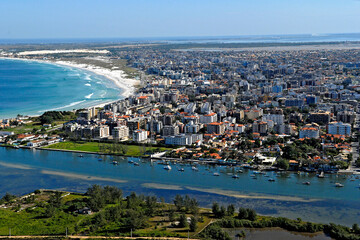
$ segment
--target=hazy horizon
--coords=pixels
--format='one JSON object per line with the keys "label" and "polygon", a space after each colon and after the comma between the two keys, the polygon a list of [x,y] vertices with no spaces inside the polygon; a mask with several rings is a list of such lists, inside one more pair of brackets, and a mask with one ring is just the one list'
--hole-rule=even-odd
{"label": "hazy horizon", "polygon": [[2,0],[0,4],[0,8],[4,10],[0,16],[0,39],[27,39],[110,38],[155,38],[189,36],[243,36],[266,35],[315,34],[340,33],[360,33],[360,26],[356,23],[360,22],[360,1],[354,0],[320,0],[314,1],[310,0],[296,1],[274,0],[270,2],[265,0],[243,0],[239,1],[233,0],[201,0],[193,1],[155,0],[151,1],[141,0],[128,1],[122,0],[82,0],[72,1],[68,0],[56,1],[35,0],[31,1],[21,0]]}

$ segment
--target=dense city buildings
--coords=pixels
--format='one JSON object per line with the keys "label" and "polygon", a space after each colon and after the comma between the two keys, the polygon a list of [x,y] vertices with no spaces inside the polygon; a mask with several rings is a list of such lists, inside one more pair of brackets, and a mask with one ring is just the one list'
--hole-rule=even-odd
{"label": "dense city buildings", "polygon": [[[140,84],[135,94],[121,100],[106,105],[102,108],[89,108],[78,111],[76,120],[65,123],[63,128],[67,137],[109,142],[116,141],[143,144],[150,144],[179,147],[187,147],[186,153],[177,152],[168,154],[184,158],[244,161],[254,162],[256,154],[263,157],[256,159],[286,159],[294,169],[301,166],[318,167],[319,163],[332,165],[339,159],[351,153],[349,142],[359,128],[358,123],[358,102],[360,98],[360,50],[302,50],[280,51],[220,50],[222,51],[188,49],[184,50],[171,50],[153,47],[141,47],[132,49],[118,49],[109,54],[108,62],[119,58],[126,59],[130,66],[141,71]],[[39,146],[47,143],[30,136],[29,146]],[[4,119],[1,124],[2,128],[8,128],[13,120],[21,124],[21,119]],[[311,154],[300,155],[302,144],[308,145]],[[297,154],[288,154],[286,149],[291,146],[297,149]],[[2,134],[2,140],[10,142],[6,134]],[[270,162],[276,165],[277,161]]]}

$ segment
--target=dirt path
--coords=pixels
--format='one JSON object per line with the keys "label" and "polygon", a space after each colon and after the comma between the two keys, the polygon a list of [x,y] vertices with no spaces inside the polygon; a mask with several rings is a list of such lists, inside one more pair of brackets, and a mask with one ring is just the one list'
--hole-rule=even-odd
{"label": "dirt path", "polygon": [[[61,239],[135,239],[133,240],[139,239],[158,240],[183,240],[188,238],[185,238],[165,237],[116,237],[96,236],[67,236],[69,237],[61,236],[10,236],[0,236],[0,239],[48,239],[46,238],[54,239],[58,238]],[[197,239],[189,238],[189,240],[200,240],[198,239]]]}

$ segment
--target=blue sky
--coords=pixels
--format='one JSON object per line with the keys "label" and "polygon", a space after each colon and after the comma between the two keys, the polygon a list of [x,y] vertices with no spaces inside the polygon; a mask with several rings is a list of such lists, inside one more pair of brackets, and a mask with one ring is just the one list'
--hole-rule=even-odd
{"label": "blue sky", "polygon": [[360,0],[206,0],[58,0],[0,0],[0,38],[4,39],[19,38],[107,38],[189,36],[222,36],[255,35],[319,33],[360,33]]}

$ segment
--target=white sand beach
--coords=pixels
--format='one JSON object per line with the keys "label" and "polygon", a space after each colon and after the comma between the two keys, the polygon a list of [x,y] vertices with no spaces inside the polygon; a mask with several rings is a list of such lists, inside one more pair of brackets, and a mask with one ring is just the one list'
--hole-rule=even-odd
{"label": "white sand beach", "polygon": [[69,53],[86,53],[105,54],[110,52],[107,50],[100,50],[82,49],[62,49],[60,50],[43,50],[31,51],[27,51],[19,52],[18,54],[19,56],[38,55],[50,54]]}
{"label": "white sand beach", "polygon": [[[116,84],[116,86],[122,89],[123,91],[122,96],[126,98],[130,96],[136,92],[135,86],[140,82],[138,80],[134,79],[127,78],[125,72],[119,69],[109,69],[87,64],[80,64],[75,62],[67,61],[55,61],[54,63],[71,67],[78,68],[85,70],[90,71],[96,74],[101,75],[112,81]],[[52,63],[54,62],[46,61]]]}

